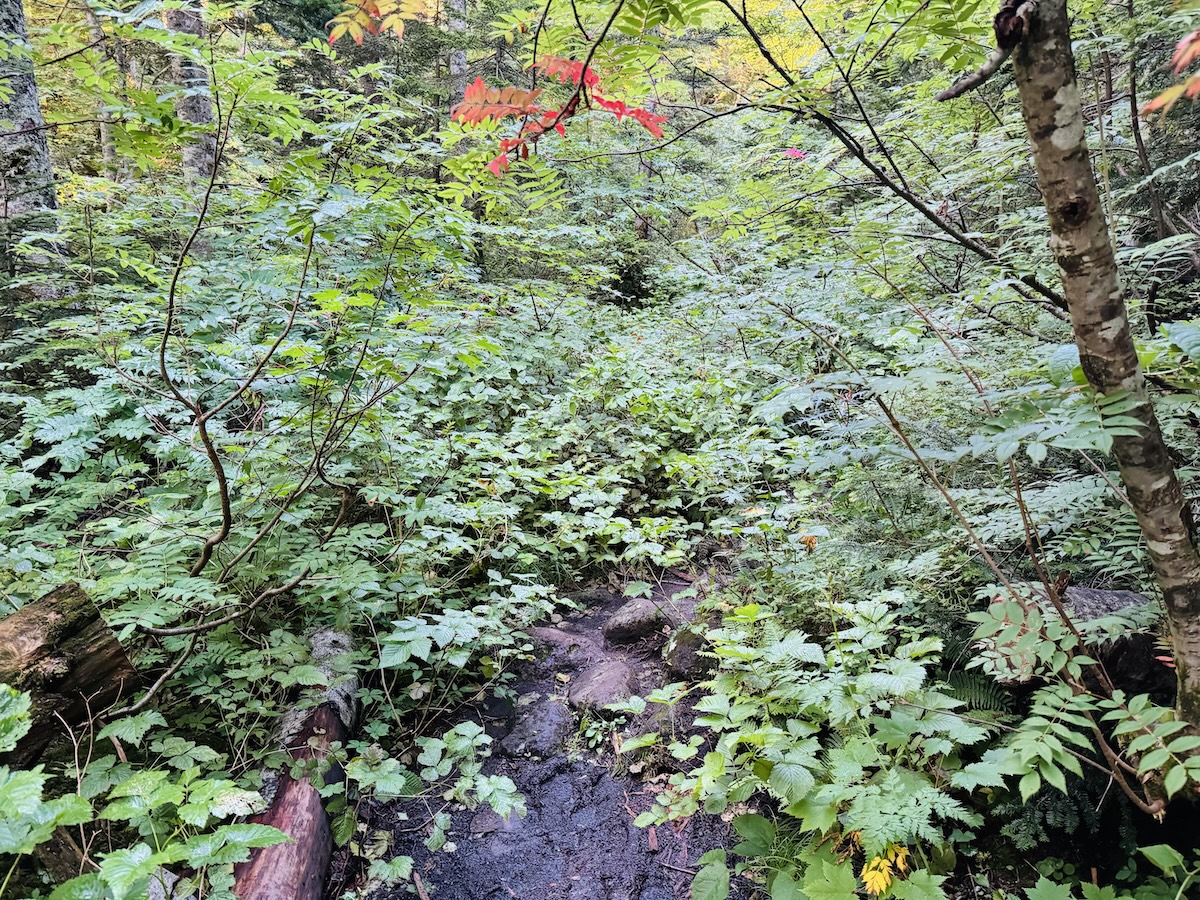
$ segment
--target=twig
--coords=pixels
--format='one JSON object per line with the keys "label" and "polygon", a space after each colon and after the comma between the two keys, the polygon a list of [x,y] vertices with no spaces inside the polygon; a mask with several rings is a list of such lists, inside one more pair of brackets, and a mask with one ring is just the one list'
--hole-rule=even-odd
{"label": "twig", "polygon": [[960,96],[979,87],[997,72],[1026,34],[1031,20],[1037,10],[1037,0],[1005,0],[994,20],[994,29],[997,45],[980,69],[961,79],[949,88],[936,95],[937,101],[946,101]]}

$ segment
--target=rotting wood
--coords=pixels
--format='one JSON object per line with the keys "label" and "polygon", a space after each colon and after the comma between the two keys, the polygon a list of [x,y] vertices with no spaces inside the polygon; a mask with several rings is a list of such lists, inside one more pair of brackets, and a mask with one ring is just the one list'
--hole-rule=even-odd
{"label": "rotting wood", "polygon": [[[317,789],[306,779],[297,780],[285,771],[278,774],[268,810],[251,818],[252,822],[273,826],[288,835],[292,841],[253,851],[250,860],[235,867],[235,894],[242,900],[320,900],[333,846],[330,824]],[[312,636],[313,664],[325,674],[327,685],[318,696],[305,698],[310,702],[303,707],[298,703],[285,717],[280,729],[281,742],[295,760],[326,760],[334,743],[345,743],[353,726],[357,680],[343,675],[339,661],[350,649],[350,640],[343,634],[327,629]],[[340,780],[340,773],[335,766],[325,773],[326,784]]]}
{"label": "rotting wood", "polygon": [[53,740],[71,730],[79,729],[129,695],[137,687],[138,676],[120,644],[82,588],[73,583],[59,587],[0,621],[0,681],[30,694],[32,727],[12,752],[0,756],[0,762],[17,767],[28,767]]}

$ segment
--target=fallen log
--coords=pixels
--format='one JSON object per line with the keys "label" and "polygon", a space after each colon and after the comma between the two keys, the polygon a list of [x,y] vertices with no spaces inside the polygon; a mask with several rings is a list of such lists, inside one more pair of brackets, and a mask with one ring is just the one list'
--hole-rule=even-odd
{"label": "fallen log", "polygon": [[[239,900],[321,900],[325,876],[332,854],[333,844],[329,821],[317,791],[307,779],[296,780],[287,772],[277,773],[268,809],[249,821],[275,827],[289,836],[292,841],[253,851],[249,861],[235,866],[235,893]],[[312,636],[312,663],[325,675],[327,686],[302,707],[298,705],[286,714],[279,729],[281,742],[293,759],[325,761],[334,742],[345,743],[353,726],[357,680],[347,679],[337,659],[352,649],[347,636],[328,629]],[[324,775],[327,785],[342,779],[342,773],[335,766]]]}
{"label": "fallen log", "polygon": [[29,767],[56,736],[82,728],[133,691],[137,685],[137,675],[126,654],[86,593],[76,584],[65,584],[0,620],[0,681],[31,695],[32,728],[12,752],[0,756],[0,762],[16,767]]}

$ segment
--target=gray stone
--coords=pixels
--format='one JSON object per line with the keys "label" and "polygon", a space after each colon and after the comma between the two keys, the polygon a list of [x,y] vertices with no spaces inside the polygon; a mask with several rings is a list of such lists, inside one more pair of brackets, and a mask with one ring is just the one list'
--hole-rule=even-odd
{"label": "gray stone", "polygon": [[605,638],[612,643],[629,643],[637,641],[659,632],[669,621],[666,610],[651,598],[639,597],[628,601],[613,614],[604,625],[602,629]]}
{"label": "gray stone", "polygon": [[674,674],[685,678],[693,679],[702,677],[714,668],[715,661],[700,654],[709,646],[704,636],[689,628],[684,628],[674,631],[663,650],[663,659]]}
{"label": "gray stone", "polygon": [[602,648],[589,638],[558,628],[540,626],[529,629],[530,635],[540,642],[563,652],[564,662],[570,665],[581,666],[591,663],[604,655]]}
{"label": "gray stone", "polygon": [[1120,590],[1105,590],[1083,587],[1069,586],[1064,593],[1064,598],[1074,614],[1072,618],[1080,622],[1087,622],[1121,610],[1153,602],[1150,598],[1135,592]]}
{"label": "gray stone", "polygon": [[583,672],[571,685],[568,695],[568,699],[571,705],[579,709],[597,709],[612,703],[624,701],[636,693],[636,678],[633,669],[625,663],[618,660],[610,660],[591,667]]}
{"label": "gray stone", "polygon": [[532,756],[542,758],[552,755],[562,747],[574,726],[573,717],[561,704],[548,698],[539,696],[532,702],[524,704],[519,702],[516,714],[516,723],[510,733],[499,742],[500,749],[508,756]]}

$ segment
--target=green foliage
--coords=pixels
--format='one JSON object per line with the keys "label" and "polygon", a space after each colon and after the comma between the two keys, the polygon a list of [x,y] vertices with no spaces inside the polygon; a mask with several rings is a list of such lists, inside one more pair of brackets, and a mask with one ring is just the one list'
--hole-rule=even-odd
{"label": "green foliage", "polygon": [[[172,673],[144,712],[97,722],[87,765],[4,772],[0,794],[15,880],[55,823],[84,828],[98,868],[55,896],[135,896],[164,868],[189,869],[205,896],[227,896],[231,863],[276,836],[230,820],[258,807],[256,770],[287,764],[270,734],[295,697],[357,678],[362,733],[325,763],[292,767],[322,786],[338,844],[362,863],[368,885],[409,879],[413,862],[358,818],[366,803],[427,795],[521,813],[513,783],[482,774],[490,739],[454,716],[466,705],[509,690],[512,669],[534,651],[525,629],[552,613],[558,586],[617,568],[635,597],[659,566],[698,568],[717,672],[706,685],[670,685],[642,701],[668,710],[671,726],[622,742],[621,757],[651,748],[672,774],[649,820],[733,810],[739,845],[701,860],[693,896],[723,898],[738,874],[780,898],[946,897],[959,855],[985,883],[1006,861],[977,848],[1004,840],[1025,851],[1100,827],[1085,782],[1110,767],[1096,734],[1132,769],[1129,782],[1182,798],[1200,781],[1199,743],[1158,697],[1104,687],[1098,660],[1109,643],[1158,626],[1154,605],[1070,624],[1026,580],[1149,589],[1146,546],[1107,456],[1136,426],[1127,395],[1093,396],[1064,319],[1017,278],[1055,282],[1013,92],[997,77],[975,101],[938,106],[931,95],[981,61],[992,38],[987,4],[904,0],[871,8],[812,2],[799,9],[709,4],[629,0],[527,8],[477,3],[460,31],[415,14],[399,46],[380,34],[331,48],[320,31],[336,10],[318,4],[208,4],[204,39],[169,32],[153,3],[29,13],[40,89],[52,128],[60,175],[57,232],[27,236],[22,252],[52,260],[0,285],[7,297],[0,394],[0,580],[14,610],[67,579],[83,583],[142,670]],[[1200,331],[1193,297],[1196,118],[1182,109],[1154,124],[1130,117],[1123,98],[1166,88],[1165,52],[1194,25],[1188,12],[1141,0],[1132,9],[1073,4],[1094,156],[1156,404],[1185,483],[1196,479]],[[668,141],[644,158],[646,135],[579,106],[569,142],[548,141],[498,179],[488,168],[504,126],[450,122],[449,50],[466,48],[473,74],[566,102],[568,88],[527,70],[535,55],[590,62],[612,93],[668,116]],[[1195,875],[1163,847],[1144,850],[1157,875],[1126,877],[1128,897],[1176,896]],[[180,171],[179,154],[206,131],[219,139],[223,158],[211,186]],[[351,635],[356,649],[327,669],[312,662],[307,635],[330,626]],[[1029,887],[1028,897],[1123,896],[1055,873]],[[26,700],[0,691],[0,753],[21,735]],[[177,105],[193,89],[217,100],[211,125],[184,122]],[[205,65],[208,87],[171,84],[174,54]],[[584,722],[585,743],[607,743],[614,719]],[[436,814],[427,846],[443,846],[450,819]],[[999,873],[988,889],[1012,888],[1024,871]],[[345,780],[323,784],[335,761]]]}

